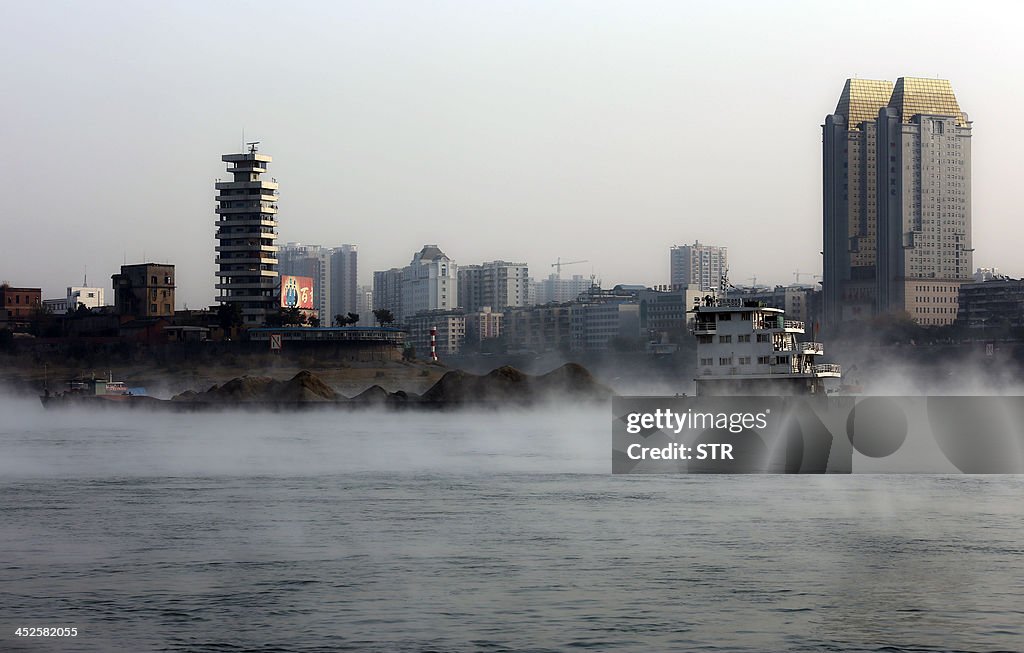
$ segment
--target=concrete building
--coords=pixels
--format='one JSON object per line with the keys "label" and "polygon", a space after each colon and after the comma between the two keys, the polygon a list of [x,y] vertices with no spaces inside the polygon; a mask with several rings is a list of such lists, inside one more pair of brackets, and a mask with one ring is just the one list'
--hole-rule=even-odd
{"label": "concrete building", "polygon": [[644,290],[643,286],[618,285],[610,290],[603,290],[594,286],[589,292],[570,304],[571,334],[570,349],[577,352],[592,351],[604,351],[620,347],[627,348],[639,348],[644,340],[641,332],[639,295]]}
{"label": "concrete building", "polygon": [[955,320],[959,284],[971,278],[973,255],[971,236],[971,123],[961,110],[948,80],[902,77],[894,84],[880,80],[848,79],[834,113],[826,117],[823,132],[824,319],[830,325],[890,313],[906,313],[922,325],[950,324]]}
{"label": "concrete building", "polygon": [[405,324],[408,317],[424,311],[452,311],[459,307],[458,290],[458,266],[435,245],[425,245],[420,251],[415,253],[408,266],[374,273],[373,303],[376,308],[390,310],[399,324]]}
{"label": "concrete building", "polygon": [[569,304],[548,304],[510,309],[504,312],[502,327],[509,353],[558,351],[565,352],[570,351],[572,335],[571,308]]}
{"label": "concrete building", "polygon": [[682,337],[690,338],[688,326],[693,319],[688,313],[706,293],[691,286],[658,286],[640,291],[638,298],[639,307],[640,330],[649,342],[660,343],[679,342]]}
{"label": "concrete building", "polygon": [[820,293],[814,286],[799,284],[792,284],[787,286],[778,285],[773,288],[749,288],[739,287],[728,290],[726,297],[749,302],[755,302],[767,307],[782,309],[786,315],[808,324],[813,328],[816,322],[820,322],[820,315],[814,312],[815,302],[815,296]]}
{"label": "concrete building", "polygon": [[313,289],[313,306],[321,320],[322,326],[329,326],[335,314],[330,299],[331,273],[331,261],[330,250],[319,245],[307,245],[297,242],[290,242],[278,248],[278,270],[280,275],[289,275],[310,277],[314,280]]}
{"label": "concrete building", "polygon": [[959,289],[957,324],[973,330],[977,329],[980,335],[995,335],[1000,328],[1024,328],[1024,281],[1006,278],[1001,278],[980,282],[960,284]]}
{"label": "concrete building", "polygon": [[115,303],[115,312],[119,315],[128,315],[138,318],[173,317],[175,309],[175,265],[154,263],[138,264],[121,266],[121,272],[112,276],[112,281]]}
{"label": "concrete building", "polygon": [[494,261],[476,265],[461,266],[458,270],[458,295],[461,307],[468,312],[477,312],[483,307],[489,307],[497,311],[510,307],[526,306],[530,295],[530,284],[528,266],[524,263],[511,263],[503,261]]}
{"label": "concrete building", "polygon": [[355,245],[343,244],[330,250],[330,260],[329,291],[331,316],[338,314],[346,315],[351,312],[358,312],[357,279],[357,267],[358,251]]}
{"label": "concrete building", "polygon": [[104,289],[99,287],[86,287],[68,287],[65,297],[42,300],[44,305],[53,315],[63,315],[70,311],[76,310],[80,304],[90,309],[97,308],[104,306]]}
{"label": "concrete building", "polygon": [[0,286],[0,310],[8,323],[22,323],[34,317],[35,313],[42,308],[41,288],[14,287],[5,283]]}
{"label": "concrete building", "polygon": [[484,306],[502,308],[509,305],[518,307],[530,293],[526,289],[529,282],[528,275],[521,280],[520,273],[526,270],[525,264],[495,261],[481,264],[460,266],[458,272],[459,299],[461,307],[467,311],[475,311]]}
{"label": "concrete building", "polygon": [[55,315],[65,315],[68,311],[68,299],[65,297],[58,298],[46,299],[42,300],[42,306],[46,312]]}
{"label": "concrete building", "polygon": [[693,245],[673,246],[670,251],[670,284],[674,286],[693,286],[704,292],[721,289],[722,279],[727,276],[728,268],[727,247],[703,245],[696,241]]}
{"label": "concrete building", "polygon": [[392,268],[385,271],[374,271],[372,306],[374,310],[389,310],[396,319],[403,314],[402,307],[402,290],[403,268]]}
{"label": "concrete building", "polygon": [[443,310],[423,311],[406,319],[408,335],[408,340],[415,349],[417,358],[421,360],[429,359],[430,352],[430,332],[432,328],[437,327],[436,344],[436,349],[438,356],[459,354],[466,338],[466,317],[461,311]]}
{"label": "concrete building", "polygon": [[576,300],[579,295],[587,293],[593,285],[593,281],[580,275],[573,275],[571,279],[562,279],[556,274],[552,274],[546,279],[532,284],[532,301],[527,305],[570,302]]}
{"label": "concrete building", "polygon": [[358,298],[356,292],[357,246],[347,244],[332,248],[324,247],[320,245],[306,245],[295,242],[290,242],[279,248],[279,274],[313,277],[314,281],[314,305],[324,325],[329,325],[337,314],[346,315],[350,312],[358,312],[357,305]]}
{"label": "concrete building", "polygon": [[485,340],[499,338],[502,334],[503,313],[494,311],[491,307],[486,306],[477,311],[465,313],[465,327],[467,340],[477,343]]}
{"label": "concrete building", "polygon": [[373,311],[375,307],[373,301],[373,285],[362,285],[357,288],[356,300],[356,311],[360,316],[359,326],[372,326],[374,323]]}
{"label": "concrete building", "polygon": [[396,316],[401,323],[407,318],[423,311],[450,311],[459,307],[458,292],[458,266],[435,245],[424,245],[421,251],[415,254],[410,264],[403,269],[402,284],[402,315]]}
{"label": "concrete building", "polygon": [[621,347],[626,349],[639,348],[641,344],[640,305],[632,301],[611,301],[594,303],[579,303],[571,305],[571,350],[579,352],[605,351]]}
{"label": "concrete building", "polygon": [[225,155],[220,158],[228,164],[227,171],[233,175],[232,181],[215,183],[217,193],[216,250],[218,302],[222,304],[232,303],[240,306],[244,325],[255,326],[265,323],[267,315],[278,310],[280,286],[276,240],[277,234],[278,186],[276,182],[261,179],[272,159],[269,155],[258,153],[254,142],[246,153]]}

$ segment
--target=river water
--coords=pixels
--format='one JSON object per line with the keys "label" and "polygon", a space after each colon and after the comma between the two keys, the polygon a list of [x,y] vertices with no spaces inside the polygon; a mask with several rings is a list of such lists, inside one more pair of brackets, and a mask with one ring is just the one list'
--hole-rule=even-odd
{"label": "river water", "polygon": [[[3,399],[0,407],[0,651],[557,651],[587,649],[602,651],[983,651],[1024,649],[1024,480],[1017,476],[897,475],[807,476],[610,476],[610,410],[565,406],[508,413],[286,413],[156,414],[145,412],[43,412],[34,401]],[[17,637],[17,627],[77,627],[77,637]]]}

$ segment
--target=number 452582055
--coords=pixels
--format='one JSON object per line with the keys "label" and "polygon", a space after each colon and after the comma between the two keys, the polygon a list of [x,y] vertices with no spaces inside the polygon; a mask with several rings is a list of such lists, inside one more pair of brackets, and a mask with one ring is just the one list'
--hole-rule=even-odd
{"label": "number 452582055", "polygon": [[78,634],[78,627],[20,627],[15,630],[15,635],[19,637],[76,637]]}

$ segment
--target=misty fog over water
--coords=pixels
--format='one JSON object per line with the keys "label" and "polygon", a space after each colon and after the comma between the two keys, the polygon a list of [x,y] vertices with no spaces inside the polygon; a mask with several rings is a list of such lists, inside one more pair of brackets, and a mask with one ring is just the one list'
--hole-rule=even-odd
{"label": "misty fog over water", "polygon": [[[36,400],[0,399],[0,651],[290,650],[473,651],[541,650],[880,650],[1017,650],[1024,634],[1019,598],[1024,592],[1024,545],[1020,543],[1024,482],[1019,476],[610,476],[610,410],[563,405],[509,412],[315,412],[175,414],[140,411],[43,411]],[[75,639],[13,637],[15,627],[78,626]]]}

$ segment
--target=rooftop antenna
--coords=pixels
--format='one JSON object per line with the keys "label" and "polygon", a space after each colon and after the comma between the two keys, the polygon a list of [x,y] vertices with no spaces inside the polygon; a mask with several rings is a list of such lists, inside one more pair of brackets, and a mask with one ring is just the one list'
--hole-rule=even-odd
{"label": "rooftop antenna", "polygon": [[86,287],[88,286],[87,281],[87,266],[83,266],[83,286]]}

